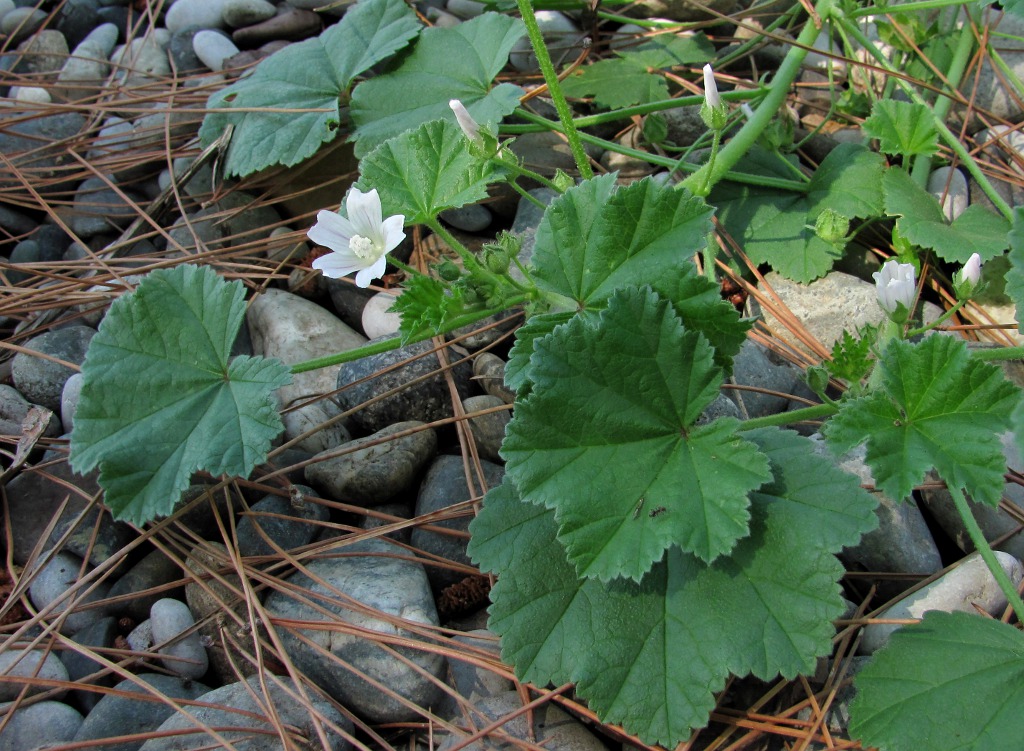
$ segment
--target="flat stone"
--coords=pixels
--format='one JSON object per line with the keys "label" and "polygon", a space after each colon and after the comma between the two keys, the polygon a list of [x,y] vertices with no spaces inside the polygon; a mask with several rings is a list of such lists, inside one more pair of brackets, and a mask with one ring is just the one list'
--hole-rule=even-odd
{"label": "flat stone", "polygon": [[151,606],[160,599],[168,597],[177,599],[184,594],[184,587],[167,588],[168,584],[182,579],[182,572],[178,565],[161,550],[154,549],[130,568],[111,586],[108,596],[112,598],[131,596],[123,605],[117,606],[119,612],[125,613],[138,622],[149,617]]}
{"label": "flat stone", "polygon": [[489,227],[493,219],[491,212],[484,206],[480,204],[468,204],[461,207],[442,211],[439,216],[446,223],[459,230],[467,232],[482,232]]}
{"label": "flat stone", "polygon": [[[52,558],[33,574],[29,593],[32,601],[36,608],[43,610],[60,599],[83,578],[89,573],[89,566],[84,566],[81,557],[65,552],[56,552]],[[60,614],[71,611],[64,619],[60,629],[61,633],[72,634],[103,619],[106,614],[102,608],[83,609],[85,605],[104,599],[109,589],[109,583],[101,582],[88,594],[82,595],[89,586],[83,586],[78,593],[66,597],[50,612],[49,620],[53,621]]]}
{"label": "flat stone", "polygon": [[[5,717],[4,725],[0,732],[0,751],[39,751],[71,741],[83,722],[83,717],[78,711],[64,703],[53,701],[46,701],[20,707]],[[0,709],[7,709],[11,704],[1,704]]]}
{"label": "flat stone", "polygon": [[162,656],[161,661],[166,668],[186,678],[195,679],[202,677],[208,670],[208,658],[199,636],[195,631],[185,634],[195,623],[193,616],[185,603],[171,598],[162,598],[153,604],[150,611],[150,620],[153,642]]}
{"label": "flat stone", "polygon": [[153,80],[169,76],[172,71],[165,51],[170,39],[170,33],[167,29],[157,28],[144,36],[132,40],[126,45],[115,50],[111,57],[111,61],[121,72],[116,74],[124,87],[151,85]]}
{"label": "flat stone", "polygon": [[223,12],[224,0],[176,0],[165,13],[164,24],[167,30],[173,34],[189,28],[208,29],[215,29],[224,27]]}
{"label": "flat stone", "polygon": [[[298,572],[287,578],[287,584],[318,604],[317,608],[289,596],[286,589],[275,590],[268,596],[265,606],[270,615],[314,624],[345,623],[391,635],[420,639],[395,625],[394,616],[418,625],[439,626],[437,613],[422,564],[407,559],[407,551],[384,539],[369,539],[336,549],[342,556],[308,560],[309,576]],[[304,639],[299,639],[290,629],[278,628],[285,650],[295,666],[339,702],[374,723],[400,722],[421,719],[415,711],[377,690],[354,672],[359,670],[417,706],[429,707],[441,696],[438,687],[420,672],[436,677],[442,676],[446,661],[439,655],[392,645],[386,650],[369,638],[332,629],[298,629]],[[366,607],[356,610],[343,605],[348,597]],[[390,653],[393,649],[415,665],[415,669]],[[392,619],[375,616],[372,611],[379,611]],[[333,657],[325,657],[322,650],[329,652]]]}
{"label": "flat stone", "polygon": [[[50,686],[35,683],[34,679],[64,681],[68,681],[68,672],[55,653],[39,649],[27,650],[13,647],[0,652],[0,675],[24,679],[24,682],[0,682],[0,701],[13,701],[24,691],[27,696],[52,690]],[[66,692],[57,690],[57,699]]]}
{"label": "flat stone", "polygon": [[[104,665],[80,652],[65,649],[58,655],[67,670],[70,681],[83,685],[111,687],[115,681],[115,676],[111,674],[94,678],[86,682],[86,678],[105,669]],[[107,616],[76,632],[72,638],[76,643],[89,649],[108,649],[114,647],[115,639],[117,635],[117,620],[111,616]],[[71,692],[71,702],[87,713],[92,710],[105,694],[83,689]]]}
{"label": "flat stone", "polygon": [[292,485],[292,498],[288,499],[275,495],[269,495],[251,506],[250,511],[242,516],[237,523],[236,534],[238,552],[244,556],[280,556],[279,550],[288,551],[308,544],[317,536],[331,516],[328,508],[307,498],[315,495],[311,488]]}
{"label": "flat stone", "polygon": [[932,171],[929,176],[926,189],[940,202],[944,215],[948,221],[952,221],[965,211],[969,203],[969,190],[967,178],[960,170],[949,166],[942,166]]}
{"label": "flat stone", "polygon": [[116,181],[109,178],[89,177],[82,182],[75,194],[71,224],[72,229],[81,239],[86,240],[106,232],[119,232],[139,215],[139,206],[145,204],[145,199],[130,188],[110,187],[111,183],[117,185]]}
{"label": "flat stone", "polygon": [[512,404],[515,400],[515,392],[505,384],[505,374],[506,362],[496,355],[485,351],[474,358],[473,373],[475,381],[490,395],[498,397],[507,404]]}
{"label": "flat stone", "polygon": [[266,43],[277,40],[298,41],[318,35],[323,27],[323,22],[318,14],[310,10],[300,9],[283,4],[277,8],[277,15],[260,23],[234,30],[232,40],[241,48],[257,47]]}
{"label": "flat stone", "polygon": [[14,388],[5,384],[0,384],[0,434],[11,436],[20,436],[24,431],[31,412],[30,425],[34,425],[35,421],[43,419],[47,420],[43,435],[49,437],[57,437],[61,434],[60,425],[55,416],[46,410],[32,404],[27,400]]}
{"label": "flat stone", "polygon": [[[450,658],[448,662],[448,684],[471,706],[481,700],[515,690],[512,681],[471,661]],[[467,658],[490,659],[501,662],[498,636],[485,629],[480,629],[451,636],[452,647],[465,649]],[[464,717],[460,703],[447,693],[435,711],[443,718],[459,721]]]}
{"label": "flat stone", "polygon": [[47,13],[37,8],[31,7],[17,7],[4,15],[0,21],[0,32],[18,42],[29,37],[42,27],[48,17]]}
{"label": "flat stone", "polygon": [[202,30],[193,37],[193,49],[197,57],[212,71],[220,71],[224,69],[224,61],[239,53],[239,49],[229,37],[217,31],[207,30]]}
{"label": "flat stone", "polygon": [[274,17],[276,13],[276,8],[274,4],[265,0],[224,0],[222,8],[222,17],[225,24],[229,27],[235,29],[260,23]]}
{"label": "flat stone", "polygon": [[400,328],[401,314],[390,311],[395,302],[397,295],[390,292],[379,292],[368,300],[362,311],[362,330],[368,339],[390,336],[398,333]]}
{"label": "flat stone", "polygon": [[[537,25],[541,31],[553,63],[558,68],[576,59],[582,50],[583,36],[576,24],[567,16],[559,11],[539,10],[535,13]],[[521,72],[535,72],[541,70],[529,39],[523,36],[513,46],[509,56],[509,61],[513,68]]]}
{"label": "flat stone", "polygon": [[[56,413],[60,411],[62,390],[67,379],[75,372],[72,368],[27,352],[20,352],[13,357],[12,374],[16,387],[27,399]],[[78,365],[83,362],[89,343],[96,332],[90,328],[82,326],[71,326],[35,336],[21,345],[27,350]]]}
{"label": "flat stone", "polygon": [[423,469],[438,450],[435,430],[427,428],[400,438],[389,438],[395,434],[425,424],[417,421],[403,421],[389,426],[367,437],[350,442],[341,448],[352,452],[339,455],[336,448],[318,455],[305,469],[307,480],[334,499],[358,505],[373,506],[385,503],[414,487]]}
{"label": "flat stone", "polygon": [[[501,411],[470,417],[468,423],[481,457],[492,462],[501,462],[499,451],[504,438],[506,428],[511,419],[511,411],[506,408]],[[503,399],[488,394],[470,397],[463,401],[463,408],[467,414],[471,415],[476,412],[507,406]]]}
{"label": "flat stone", "polygon": [[15,181],[12,170],[16,169],[25,174],[32,174],[42,195],[49,195],[53,192],[62,192],[68,189],[73,175],[78,176],[78,163],[68,155],[64,142],[80,133],[87,124],[86,117],[76,112],[68,112],[6,123],[6,117],[0,118],[0,152],[12,163],[0,173],[0,186],[21,191],[24,187]]}

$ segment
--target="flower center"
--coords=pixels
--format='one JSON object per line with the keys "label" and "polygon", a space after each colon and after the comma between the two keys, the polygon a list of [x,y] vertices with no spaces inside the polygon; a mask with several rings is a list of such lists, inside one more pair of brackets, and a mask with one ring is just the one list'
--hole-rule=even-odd
{"label": "flower center", "polygon": [[349,242],[349,248],[351,252],[361,259],[367,260],[376,258],[379,254],[376,249],[372,240],[359,235],[354,235]]}

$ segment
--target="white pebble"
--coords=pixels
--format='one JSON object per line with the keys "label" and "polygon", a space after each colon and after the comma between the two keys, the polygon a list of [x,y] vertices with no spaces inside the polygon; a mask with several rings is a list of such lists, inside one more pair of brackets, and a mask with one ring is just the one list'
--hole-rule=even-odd
{"label": "white pebble", "polygon": [[224,66],[224,60],[239,53],[239,48],[227,37],[215,31],[204,30],[197,33],[193,39],[193,49],[198,58],[212,71],[221,71]]}
{"label": "white pebble", "polygon": [[379,292],[369,299],[363,309],[361,323],[363,330],[368,339],[374,339],[380,336],[390,335],[399,331],[401,318],[399,314],[388,311],[394,304],[396,296],[388,292]]}
{"label": "white pebble", "polygon": [[23,102],[46,104],[53,102],[51,96],[48,90],[40,87],[22,86],[11,86],[9,93],[10,98]]}
{"label": "white pebble", "polygon": [[208,671],[208,655],[198,632],[194,631],[180,638],[175,639],[194,625],[195,621],[187,605],[181,601],[170,598],[164,598],[151,605],[150,618],[154,646],[173,640],[170,644],[158,648],[164,666],[187,678],[199,679]]}

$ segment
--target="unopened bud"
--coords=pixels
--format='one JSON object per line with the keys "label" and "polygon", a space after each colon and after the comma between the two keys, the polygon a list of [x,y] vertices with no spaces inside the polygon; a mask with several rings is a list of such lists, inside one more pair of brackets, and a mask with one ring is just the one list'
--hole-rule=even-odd
{"label": "unopened bud", "polygon": [[973,253],[964,265],[961,270],[954,275],[954,290],[959,301],[962,300],[970,299],[978,289],[980,283],[982,262],[979,253]]}
{"label": "unopened bud", "polygon": [[836,244],[845,240],[849,232],[850,220],[841,214],[830,208],[826,208],[818,215],[814,227],[815,234],[823,241],[830,244]]}
{"label": "unopened bud", "polygon": [[463,132],[470,141],[478,144],[482,144],[479,124],[474,120],[460,100],[456,99],[449,100],[449,105],[453,112],[459,126]]}

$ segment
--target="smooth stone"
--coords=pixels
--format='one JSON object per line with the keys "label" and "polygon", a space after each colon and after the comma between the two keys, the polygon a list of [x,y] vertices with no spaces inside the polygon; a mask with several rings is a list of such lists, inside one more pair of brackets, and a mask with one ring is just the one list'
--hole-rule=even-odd
{"label": "smooth stone", "polygon": [[0,33],[9,37],[15,42],[19,42],[30,36],[43,26],[48,17],[47,13],[37,8],[31,7],[18,7],[5,14],[0,21]]}
{"label": "smooth stone", "polygon": [[18,52],[25,55],[17,67],[17,72],[39,82],[45,81],[50,82],[60,70],[67,58],[69,53],[68,44],[62,32],[52,29],[45,29],[38,32],[18,45]]}
{"label": "smooth stone", "polygon": [[[478,701],[514,690],[514,685],[512,681],[492,671],[466,660],[449,657],[447,682],[464,701],[471,707]],[[454,648],[464,650],[467,656],[479,659],[490,659],[500,664],[500,653],[498,637],[487,629],[478,629],[452,636],[450,640]],[[457,722],[463,719],[463,711],[459,701],[453,696],[446,694],[434,711],[440,716]]]}
{"label": "smooth stone", "polygon": [[13,86],[9,93],[10,98],[23,103],[40,104],[48,104],[52,102],[52,98],[48,89],[37,87],[29,87]]}
{"label": "smooth stone", "polygon": [[[608,172],[616,172],[620,181],[628,181],[654,173],[657,168],[646,160],[614,151],[610,149],[601,154],[599,162]],[[633,149],[643,148],[644,144],[640,128],[634,128],[618,139],[619,145]]]}
{"label": "smooth stone", "polygon": [[0,151],[11,163],[0,175],[0,187],[15,188],[19,191],[24,189],[13,177],[11,170],[16,169],[25,174],[31,173],[38,182],[34,183],[44,196],[67,190],[72,178],[77,186],[78,164],[67,155],[65,143],[77,135],[86,127],[87,119],[77,112],[67,112],[8,123],[0,117]]}
{"label": "smooth stone", "polygon": [[233,29],[258,24],[275,16],[277,8],[274,4],[265,0],[224,0],[222,7],[222,17],[225,24]]}
{"label": "smooth stone", "polygon": [[[52,687],[34,683],[34,678],[43,680],[68,681],[68,672],[55,652],[47,652],[41,649],[24,650],[15,646],[0,652],[0,675],[25,680],[12,682],[0,682],[0,701],[13,701],[24,691],[26,696],[51,691]],[[65,692],[58,690],[56,696],[61,697]]]}
{"label": "smooth stone", "polygon": [[417,421],[406,421],[393,424],[367,437],[352,441],[340,448],[354,451],[337,456],[338,448],[317,455],[305,469],[307,481],[334,499],[355,505],[375,506],[388,502],[413,487],[424,468],[437,452],[436,432],[428,428],[400,438],[390,439],[392,435],[425,424]]}
{"label": "smooth stone", "polygon": [[350,440],[351,436],[346,427],[337,418],[338,412],[332,403],[323,401],[307,403],[281,414],[285,429],[285,437],[292,449],[304,452],[311,455],[335,448]]}
{"label": "smooth stone", "polygon": [[232,33],[232,39],[241,48],[252,48],[277,40],[298,41],[318,35],[323,28],[323,22],[318,14],[312,11],[292,7],[283,4],[278,7],[276,15],[260,23],[237,29]]}
{"label": "smooth stone", "polygon": [[[164,701],[129,697],[110,694],[103,697],[86,717],[74,738],[76,742],[92,741],[150,732],[154,730],[170,716],[175,713],[175,709]],[[209,687],[197,682],[157,673],[140,673],[133,679],[125,679],[116,684],[115,689],[121,692],[149,697],[160,694],[172,699],[195,700],[210,691]],[[141,745],[141,741],[128,741],[121,743],[111,741],[100,747],[105,751],[136,751]]]}
{"label": "smooth stone", "polygon": [[[700,116],[700,105],[687,105],[665,110],[660,113],[667,127],[667,133],[666,140],[680,147],[690,146],[707,133],[707,127]],[[691,153],[690,162],[697,156]]]}
{"label": "smooth stone", "polygon": [[[14,388],[5,384],[0,384],[0,434],[11,436],[20,436],[23,432],[25,423],[33,409],[33,405],[29,402]],[[61,434],[60,425],[52,414],[48,416],[44,414],[39,407],[35,407],[36,411],[32,413],[32,420],[47,419],[47,425],[42,435],[49,437],[56,437]]]}
{"label": "smooth stone", "polygon": [[[317,608],[291,597],[284,588],[271,592],[264,607],[272,616],[316,623],[341,622],[393,636],[422,639],[396,626],[393,620],[374,616],[372,611],[430,627],[440,626],[423,565],[407,559],[408,551],[384,539],[369,539],[338,548],[341,557],[307,560],[308,575],[298,572],[287,578],[287,585],[317,603]],[[440,697],[440,690],[424,673],[435,678],[443,675],[446,660],[440,655],[399,646],[384,647],[367,638],[339,630],[301,629],[302,641],[288,629],[278,629],[286,652],[294,665],[336,700],[373,723],[419,721],[420,715],[372,686],[357,675],[356,670],[381,683],[416,706],[429,707]],[[343,603],[349,597],[367,609],[347,608]],[[416,668],[390,653],[393,649]],[[327,659],[321,650],[333,655]]]}
{"label": "smooth stone", "polygon": [[154,79],[170,76],[172,72],[165,51],[170,39],[170,33],[165,29],[155,29],[145,36],[131,40],[128,44],[116,49],[111,57],[111,62],[122,72],[115,74],[115,78],[120,78],[124,87],[141,86],[152,83]]}
{"label": "smooth stone", "polygon": [[[372,530],[413,518],[411,505],[399,502],[393,502],[374,507],[373,511],[379,514],[387,514],[398,519],[388,519],[367,513],[360,521],[360,528],[364,530]],[[386,533],[385,537],[404,543],[408,543],[410,531],[408,526]]]}
{"label": "smooth stone", "polygon": [[[313,711],[292,696],[298,692],[292,681],[268,675],[264,678],[254,677],[213,690],[197,698],[204,703],[218,706],[189,706],[169,716],[156,731],[167,735],[150,739],[141,745],[140,751],[199,751],[222,745],[196,725],[201,723],[209,727],[238,729],[220,729],[217,734],[238,751],[281,751],[285,746],[276,729],[283,725],[294,727],[297,736],[315,744],[322,751],[347,751],[351,745],[345,738],[329,729],[330,724],[350,735],[353,730],[353,723],[333,705],[310,693],[309,698]],[[267,715],[266,705],[273,706],[272,716]],[[321,745],[320,737],[326,738],[327,747]],[[292,740],[287,747],[299,746]]]}
{"label": "smooth stone", "polygon": [[[194,48],[194,36],[204,29],[193,26],[176,31],[172,34],[168,49],[174,63],[174,67],[180,75],[199,72],[205,72],[206,67],[195,53]],[[184,157],[178,157],[175,162]]]}
{"label": "smooth stone", "polygon": [[165,13],[164,24],[167,30],[173,34],[188,28],[215,29],[224,27],[223,12],[224,0],[176,0]]}
{"label": "smooth stone", "polygon": [[[504,438],[506,427],[511,419],[511,413],[507,408],[497,412],[469,417],[468,424],[481,457],[493,462],[501,462],[499,451]],[[506,406],[505,400],[488,394],[469,397],[463,401],[463,408],[467,415],[472,415],[476,412]]]}
{"label": "smooth stone", "polygon": [[[501,731],[507,736],[541,746],[547,751],[605,751],[606,747],[599,738],[589,731],[586,726],[550,702],[539,705],[530,712],[523,712],[523,701],[517,691],[510,691],[476,701],[473,709],[482,714],[485,719],[477,720],[481,727],[492,721],[502,720]],[[456,735],[450,735],[439,741],[434,738],[439,751],[448,751],[459,745],[467,751],[512,751],[521,745],[517,743],[478,740],[466,745],[462,745],[470,732],[463,731]]]}
{"label": "smooth stone", "polygon": [[0,0],[0,20],[8,13],[18,7],[13,0]]}
{"label": "smooth stone", "polygon": [[513,404],[515,400],[515,391],[509,388],[505,383],[505,375],[506,361],[490,352],[485,352],[474,356],[473,373],[473,378],[487,394],[497,397],[507,404]]}
{"label": "smooth stone", "polygon": [[[48,620],[53,621],[61,614],[70,611],[63,621],[60,631],[65,634],[73,634],[103,619],[106,614],[104,608],[83,609],[89,604],[104,599],[111,586],[104,581],[95,586],[85,585],[74,594],[65,597],[78,581],[88,575],[90,567],[85,565],[79,556],[65,552],[56,552],[52,558],[33,574],[29,594],[33,604],[41,611],[62,598],[65,598],[49,612]],[[92,589],[88,594],[83,594],[87,589]]]}
{"label": "smooth stone", "polygon": [[240,51],[231,38],[219,32],[210,30],[204,30],[197,33],[193,38],[193,49],[196,55],[210,70],[218,72],[224,69],[224,60],[240,53]]}
{"label": "smooth stone", "polygon": [[60,411],[62,428],[64,432],[69,433],[73,430],[74,415],[80,398],[84,377],[82,373],[78,372],[71,375],[65,383],[61,395],[61,407]]}
{"label": "smooth stone", "polygon": [[435,7],[428,7],[426,10],[426,17],[432,26],[442,28],[454,28],[464,21],[457,16]]}
{"label": "smooth stone", "polygon": [[445,7],[447,11],[456,16],[463,19],[469,19],[481,15],[487,8],[486,4],[475,0],[447,0]]}
{"label": "smooth stone", "polygon": [[[67,671],[70,681],[84,685],[110,687],[115,680],[113,673],[91,679],[86,683],[86,678],[105,669],[102,664],[84,654],[69,649],[61,652],[59,656]],[[116,637],[118,632],[116,619],[108,615],[74,634],[73,640],[78,644],[89,649],[103,650],[114,647]],[[104,693],[82,689],[73,691],[70,698],[82,711],[89,713],[102,698]]]}
{"label": "smooth stone", "polygon": [[399,333],[401,319],[400,313],[390,311],[398,295],[388,292],[379,292],[368,300],[362,312],[362,330],[368,339],[388,336]]}
{"label": "smooth stone", "polygon": [[108,23],[99,26],[77,46],[62,67],[57,80],[58,84],[57,91],[60,97],[73,101],[94,96],[101,91],[110,70],[109,58],[112,53],[118,38],[118,28],[113,24]]}
{"label": "smooth stone", "polygon": [[513,141],[510,147],[514,154],[520,158],[525,166],[546,177],[552,177],[559,169],[570,175],[576,174],[577,170],[575,160],[566,141],[556,133],[549,131],[523,133]]}
{"label": "smooth stone", "polygon": [[[153,642],[162,656],[161,661],[164,667],[186,678],[195,679],[201,678],[207,672],[209,665],[207,653],[197,632],[193,631],[175,640],[180,635],[189,630],[196,623],[187,605],[179,600],[164,597],[151,606],[150,617]],[[165,646],[158,646],[173,641]]]}
{"label": "smooth stone", "polygon": [[[980,609],[996,618],[1007,605],[1007,599],[979,554],[971,554],[958,566],[935,581],[894,604],[878,615],[878,619],[911,619],[923,617],[926,612],[933,610],[975,613]],[[891,634],[902,627],[894,624],[871,624],[863,628],[859,651],[863,654],[872,654],[885,645]],[[1018,559],[1004,552],[996,551],[995,555],[1004,571],[1016,588],[1024,577],[1024,567]]]}
{"label": "smooth stone", "polygon": [[[575,60],[583,48],[582,44],[583,36],[575,23],[567,16],[559,11],[539,10],[535,13],[537,25],[541,32],[553,62],[557,68]],[[513,46],[509,56],[509,63],[519,72],[536,72],[540,70],[538,62],[529,39],[521,36]]]}
{"label": "smooth stone", "polygon": [[139,215],[138,206],[145,203],[145,199],[129,188],[111,188],[110,183],[117,185],[115,180],[96,177],[89,177],[82,182],[75,194],[71,219],[71,228],[83,241],[106,232],[119,232]]}
{"label": "smooth stone", "polygon": [[152,624],[150,620],[146,619],[138,624],[125,638],[130,649],[137,652],[147,652],[151,651],[154,643],[152,633]]}
{"label": "smooth stone", "polygon": [[330,509],[307,498],[315,494],[310,487],[292,486],[293,495],[289,500],[276,495],[269,495],[251,506],[249,512],[242,515],[236,527],[238,552],[244,556],[265,556],[280,557],[279,549],[287,551],[306,545],[316,537],[330,517]]}
{"label": "smooth stone", "polygon": [[[541,203],[545,208],[536,205],[532,200],[528,200],[524,197],[518,201],[510,232],[520,238],[521,244],[518,260],[524,267],[528,267],[532,259],[536,230],[542,219],[547,206],[558,194],[551,189],[542,187],[528,191],[530,196]],[[519,281],[524,281],[523,273],[517,266],[513,265],[510,270],[510,275]]]}
{"label": "smooth stone", "polygon": [[[55,701],[46,701],[20,707],[4,718],[4,723],[0,733],[0,751],[39,751],[71,741],[75,736],[82,724],[84,719],[81,713],[64,703]],[[0,709],[7,709],[11,704],[3,704]]]}
{"label": "smooth stone", "polygon": [[226,547],[220,542],[209,541],[194,547],[186,559],[185,563],[192,577],[185,587],[185,597],[190,610],[196,619],[201,620],[208,616],[224,610],[236,610],[245,603],[238,593],[244,591],[239,577],[235,572],[214,574],[230,560]]}
{"label": "smooth stone", "polygon": [[457,229],[467,232],[482,232],[489,227],[493,219],[491,212],[486,206],[479,204],[468,204],[464,206],[442,211],[439,216],[444,222]]}
{"label": "smooth stone", "polygon": [[190,214],[188,222],[180,221],[170,228],[168,244],[172,247],[180,247],[186,249],[198,247],[200,242],[209,248],[230,246],[236,246],[241,243],[256,241],[265,242],[267,235],[266,227],[280,222],[281,217],[271,205],[253,206],[254,195],[236,191],[225,195],[216,202]]}
{"label": "smooth stone", "polygon": [[927,189],[941,204],[944,215],[948,221],[952,221],[965,211],[969,203],[969,191],[967,177],[959,170],[949,166],[943,166],[932,171],[928,178]]}
{"label": "smooth stone", "polygon": [[[408,345],[340,365],[337,378],[338,393],[334,396],[342,410],[356,410],[350,417],[351,423],[364,433],[373,433],[395,422],[406,420],[430,422],[452,416],[451,398],[445,373],[441,370],[437,354],[431,354],[434,345],[425,341]],[[460,399],[469,395],[471,367],[463,361],[448,371],[453,380]],[[366,404],[372,399],[393,390],[394,392],[372,403]],[[449,363],[458,357],[455,352],[449,351]]]}
{"label": "smooth stone", "polygon": [[803,402],[782,395],[790,395],[814,398],[813,394],[804,382],[802,371],[771,350],[747,338],[733,361],[732,382],[739,386],[748,386],[776,392],[781,395],[770,394],[741,388],[728,390],[728,394],[738,404],[741,413],[748,419],[782,413],[794,407],[807,406]]}
{"label": "smooth stone", "polygon": [[26,235],[32,232],[39,225],[36,221],[20,211],[6,205],[0,205],[0,227],[13,235]]}
{"label": "smooth stone", "polygon": [[182,572],[178,565],[161,550],[155,548],[125,572],[111,587],[108,595],[110,599],[131,595],[130,599],[119,605],[112,606],[137,621],[142,621],[149,617],[151,608],[158,600],[169,597],[177,599],[184,594],[183,586],[168,587],[171,583],[182,579]]}
{"label": "smooth stone", "polygon": [[[1024,36],[1024,20],[1016,18],[1012,13],[1005,13],[996,21],[990,15],[984,22],[989,33],[998,32],[997,45],[1002,63],[1009,67],[1010,73],[995,69],[989,56],[984,57],[977,72],[965,77],[960,88],[965,99],[972,102],[975,109],[968,125],[969,130],[976,130],[983,125],[978,110],[988,113],[995,119],[1017,123],[1024,112],[1020,106],[1018,98],[1005,83],[1008,76],[1013,80],[1020,80],[1024,75],[1024,45],[1021,41]],[[954,105],[953,112],[963,119],[965,111],[961,105]]]}
{"label": "smooth stone", "polygon": [[[266,357],[276,357],[287,365],[357,348],[366,342],[366,338],[352,329],[323,307],[301,297],[282,290],[269,288],[251,301],[246,316],[254,351]],[[341,364],[305,373],[293,375],[291,384],[280,388],[277,393],[283,407],[287,407],[299,400],[318,398],[335,390]]]}
{"label": "smooth stone", "polygon": [[54,28],[63,35],[69,48],[72,49],[81,43],[95,27],[103,23],[99,13],[100,6],[97,0],[66,0],[58,10],[56,23]]}
{"label": "smooth stone", "polygon": [[[16,388],[30,401],[45,407],[56,413],[60,411],[62,390],[66,381],[75,371],[54,361],[20,351],[13,359],[12,374]],[[96,332],[88,327],[75,325],[38,335],[24,342],[23,347],[27,350],[56,358],[77,365],[83,363],[89,343]]]}
{"label": "smooth stone", "polygon": [[[415,516],[435,513],[482,495],[488,490],[500,485],[505,472],[503,466],[484,460],[479,461],[484,473],[482,488],[480,478],[473,476],[474,490],[468,486],[463,461],[460,456],[441,455],[434,460],[421,483],[414,512]],[[454,518],[434,521],[430,526],[455,531],[455,535],[431,531],[418,527],[413,529],[410,540],[414,547],[433,556],[467,567],[472,568],[472,564],[466,552],[468,544],[468,529],[473,517],[468,511]],[[427,575],[435,592],[439,592],[445,588],[462,580],[474,573],[437,566],[427,566]]]}

